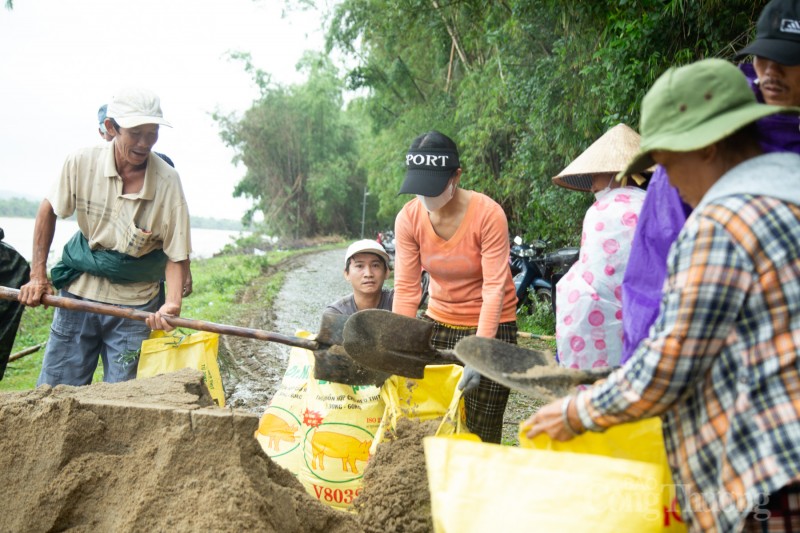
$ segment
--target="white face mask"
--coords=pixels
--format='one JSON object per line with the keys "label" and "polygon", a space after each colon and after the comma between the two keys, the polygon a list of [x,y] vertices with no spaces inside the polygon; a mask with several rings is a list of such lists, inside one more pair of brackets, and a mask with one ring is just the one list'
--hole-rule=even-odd
{"label": "white face mask", "polygon": [[611,189],[609,185],[607,187],[601,190],[594,193],[595,199],[599,201],[602,197],[606,195]]}
{"label": "white face mask", "polygon": [[449,202],[453,198],[455,189],[455,183],[450,183],[440,195],[433,197],[428,197],[420,195],[416,196],[422,203],[427,211],[430,212],[435,211],[441,208]]}
{"label": "white face mask", "polygon": [[614,178],[612,177],[609,181],[606,187],[598,191],[594,192],[594,193],[596,200],[599,200],[608,193],[611,189],[611,183]]}

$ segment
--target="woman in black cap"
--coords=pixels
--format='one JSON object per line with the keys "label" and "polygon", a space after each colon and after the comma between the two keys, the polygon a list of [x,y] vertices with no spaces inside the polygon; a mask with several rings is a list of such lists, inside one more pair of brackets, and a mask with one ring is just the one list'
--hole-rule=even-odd
{"label": "woman in black cap", "polygon": [[[508,265],[509,249],[507,218],[500,205],[482,193],[458,188],[462,173],[456,144],[442,133],[432,131],[415,138],[406,156],[407,173],[399,193],[418,195],[401,209],[395,222],[396,251],[394,312],[414,318],[421,296],[420,278],[423,267],[430,275],[430,298],[424,319],[434,321],[433,347],[451,350],[461,338],[472,335],[499,339],[516,344],[516,294]],[[467,427],[485,442],[501,442],[502,421],[510,389],[481,376],[471,367],[466,367],[458,387],[465,392]]]}

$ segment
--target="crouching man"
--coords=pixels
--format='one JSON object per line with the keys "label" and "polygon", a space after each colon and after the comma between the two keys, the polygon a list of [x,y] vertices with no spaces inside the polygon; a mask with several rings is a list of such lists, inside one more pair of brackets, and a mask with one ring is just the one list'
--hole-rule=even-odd
{"label": "crouching man", "polygon": [[382,288],[389,274],[389,257],[382,245],[375,241],[367,239],[354,242],[347,248],[345,260],[344,277],[353,286],[353,293],[327,306],[324,313],[332,313],[346,315],[351,315],[361,310],[368,309],[382,309],[391,311],[393,300],[394,290]]}

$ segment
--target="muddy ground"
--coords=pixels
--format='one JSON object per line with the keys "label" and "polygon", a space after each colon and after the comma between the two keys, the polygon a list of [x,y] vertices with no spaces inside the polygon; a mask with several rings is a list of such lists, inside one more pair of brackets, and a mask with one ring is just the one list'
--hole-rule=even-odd
{"label": "muddy ground", "polygon": [[[325,306],[351,291],[350,285],[343,277],[343,249],[296,256],[275,268],[286,272],[285,282],[272,309],[257,308],[246,314],[238,325],[272,331],[292,336],[299,330],[316,331]],[[234,337],[222,336],[221,347],[231,364],[223,366],[226,395],[230,406],[258,414],[262,414],[279,384],[286,369],[290,346]],[[528,417],[538,405],[535,401],[519,393],[512,391],[504,422],[503,443],[518,443],[517,434],[519,423]],[[252,302],[260,287],[257,280],[242,292],[241,301]],[[534,346],[536,341],[523,341]]]}

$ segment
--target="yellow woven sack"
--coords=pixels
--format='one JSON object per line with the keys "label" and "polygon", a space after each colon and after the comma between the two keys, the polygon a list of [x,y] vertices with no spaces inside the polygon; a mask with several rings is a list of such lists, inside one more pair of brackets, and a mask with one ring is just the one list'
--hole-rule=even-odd
{"label": "yellow woven sack", "polygon": [[275,462],[296,476],[300,473],[300,466],[303,456],[302,440],[303,414],[305,407],[308,381],[313,371],[306,350],[296,348],[291,350],[286,371],[280,385],[268,405],[260,420],[255,436],[265,452]]}
{"label": "yellow woven sack", "polygon": [[439,432],[445,434],[466,432],[464,402],[456,386],[464,370],[458,365],[433,365],[425,367],[423,379],[407,378],[393,375],[386,380],[381,388],[380,395],[386,405],[380,426],[376,433],[372,449],[373,454],[378,444],[382,441],[387,430],[396,428],[398,419],[402,417],[423,421],[440,418],[444,419]]}
{"label": "yellow woven sack", "polygon": [[655,532],[661,530],[660,500],[660,467],[651,463],[591,455],[528,449],[472,441],[449,437],[426,437],[423,442],[429,483],[434,529],[437,533],[501,532],[532,531],[570,533]]}
{"label": "yellow woven sack", "polygon": [[[281,385],[262,416],[255,436],[266,453],[276,462],[294,474],[310,495],[330,507],[346,511],[352,510],[352,503],[362,490],[364,470],[370,457],[371,444],[384,412],[384,404],[380,397],[380,388],[373,385],[350,385],[320,380],[313,378],[315,359],[312,351],[294,347],[290,353],[289,363]],[[298,331],[295,336],[312,339],[314,335],[306,331]]]}
{"label": "yellow woven sack", "polygon": [[686,527],[681,518],[675,487],[667,461],[660,418],[650,418],[641,421],[615,426],[602,433],[587,432],[567,442],[554,441],[544,433],[532,440],[527,438],[522,425],[520,427],[520,446],[526,448],[587,454],[645,462],[655,465],[659,468],[661,528],[657,530],[663,532],[678,533],[686,531]]}
{"label": "yellow woven sack", "polygon": [[200,370],[204,373],[204,382],[216,404],[220,406],[225,406],[225,396],[217,360],[218,348],[218,334],[206,332],[198,332],[184,335],[173,329],[172,333],[154,332],[149,339],[143,341],[137,369],[137,378],[145,378],[186,368],[194,368]]}
{"label": "yellow woven sack", "polygon": [[[380,396],[380,388],[373,385],[351,385],[310,378],[308,382],[302,427],[303,457],[300,463],[298,479],[310,494],[322,503],[341,510],[352,510],[353,501],[362,492],[364,471],[371,455],[370,451],[385,408]],[[305,350],[308,354],[312,368],[314,360],[312,352]]]}

